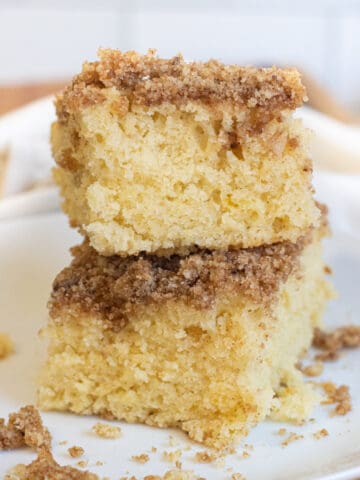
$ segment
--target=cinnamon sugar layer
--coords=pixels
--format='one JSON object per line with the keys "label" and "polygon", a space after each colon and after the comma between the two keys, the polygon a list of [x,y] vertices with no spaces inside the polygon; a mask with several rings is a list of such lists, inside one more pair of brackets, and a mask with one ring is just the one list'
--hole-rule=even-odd
{"label": "cinnamon sugar layer", "polygon": [[145,56],[133,51],[124,52],[108,49],[99,49],[99,61],[84,64],[81,72],[57,99],[57,111],[59,119],[64,120],[71,113],[104,100],[101,89],[114,87],[124,95],[121,110],[127,110],[128,102],[147,106],[168,103],[179,105],[191,101],[197,101],[210,106],[223,103],[233,104],[237,107],[258,111],[259,115],[265,122],[273,118],[283,109],[295,109],[301,105],[305,97],[305,90],[301,82],[299,73],[294,69],[242,67],[235,65],[225,65],[215,60],[185,63],[181,55],[166,59],[155,57],[155,50],[149,50]]}
{"label": "cinnamon sugar layer", "polygon": [[50,315],[54,318],[61,316],[61,311],[66,305],[97,315],[110,322],[117,322],[121,325],[125,325],[127,316],[137,305],[163,302],[176,299],[185,300],[200,309],[212,308],[219,294],[232,291],[245,295],[253,301],[263,304],[269,303],[278,289],[281,282],[285,281],[298,265],[300,255],[305,245],[310,242],[312,236],[310,232],[295,243],[287,242],[247,249],[235,249],[210,251],[199,249],[185,256],[175,255],[163,257],[143,253],[137,256],[122,257],[116,256],[106,257],[100,255],[86,242],[72,249],[73,259],[71,265],[63,270],[55,279],[50,302]]}

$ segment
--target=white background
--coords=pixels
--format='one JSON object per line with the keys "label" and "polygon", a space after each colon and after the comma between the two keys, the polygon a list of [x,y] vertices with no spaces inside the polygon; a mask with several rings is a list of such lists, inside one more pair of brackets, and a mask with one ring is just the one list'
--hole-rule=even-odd
{"label": "white background", "polygon": [[42,0],[0,0],[0,85],[17,82],[67,78],[79,70],[83,59],[93,59],[98,46],[107,46],[145,51],[150,47],[158,48],[160,55],[170,55],[182,51],[186,58],[204,59],[210,57],[216,57],[231,62],[258,64],[289,64],[304,68],[312,74],[349,107],[360,110],[360,0],[184,0],[180,1],[162,0],[117,0],[64,0],[60,1]]}

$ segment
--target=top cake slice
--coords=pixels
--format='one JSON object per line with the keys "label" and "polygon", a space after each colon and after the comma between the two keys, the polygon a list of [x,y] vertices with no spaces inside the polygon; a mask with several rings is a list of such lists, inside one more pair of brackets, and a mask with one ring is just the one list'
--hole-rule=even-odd
{"label": "top cake slice", "polygon": [[253,247],[286,240],[295,241],[311,226],[317,224],[320,215],[312,196],[311,175],[312,166],[306,150],[307,134],[300,121],[292,118],[292,111],[302,104],[305,94],[298,71],[291,69],[241,67],[234,65],[224,65],[217,61],[185,63],[181,56],[168,59],[157,58],[151,50],[145,55],[106,49],[99,51],[99,61],[84,64],[81,72],[56,100],[57,118],[52,130],[52,146],[57,165],[55,177],[64,198],[64,208],[73,226],[79,227],[99,253],[106,255],[131,255],[141,251],[158,253],[201,248]]}

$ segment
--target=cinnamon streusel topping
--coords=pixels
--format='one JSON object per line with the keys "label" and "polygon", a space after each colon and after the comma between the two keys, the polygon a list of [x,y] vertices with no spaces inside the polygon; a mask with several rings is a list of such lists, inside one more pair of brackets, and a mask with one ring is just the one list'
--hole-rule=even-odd
{"label": "cinnamon streusel topping", "polygon": [[269,303],[273,295],[278,289],[281,282],[285,281],[298,265],[299,257],[304,247],[311,239],[311,232],[294,243],[286,242],[246,249],[220,250],[211,251],[199,249],[183,257],[175,254],[168,257],[144,254],[122,258],[118,256],[105,257],[100,255],[86,242],[72,249],[74,258],[70,266],[62,271],[55,279],[50,304],[50,314],[55,319],[65,305],[71,305],[72,309],[99,314],[105,320],[125,325],[127,316],[137,305],[163,302],[174,299],[184,299],[200,309],[212,308],[219,293],[230,291],[241,293],[258,303]]}
{"label": "cinnamon streusel topping", "polygon": [[265,117],[265,122],[273,118],[283,109],[294,109],[300,106],[305,98],[305,90],[301,82],[299,73],[294,69],[242,67],[235,65],[225,65],[215,60],[204,62],[185,62],[180,54],[168,59],[162,59],[155,56],[155,50],[149,50],[145,56],[133,51],[124,52],[110,49],[100,49],[98,53],[100,61],[84,63],[82,72],[74,78],[72,82],[58,98],[56,103],[58,116],[61,121],[73,112],[104,100],[102,89],[114,87],[123,95],[124,104],[121,109],[125,111],[129,103],[148,106],[157,105],[168,102],[178,105],[191,101],[196,101],[211,106],[223,103],[232,104],[252,111],[259,110],[259,117]]}

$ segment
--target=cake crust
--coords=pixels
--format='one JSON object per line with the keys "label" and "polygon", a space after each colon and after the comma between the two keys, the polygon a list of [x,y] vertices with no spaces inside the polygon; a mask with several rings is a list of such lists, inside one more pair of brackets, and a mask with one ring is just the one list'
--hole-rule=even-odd
{"label": "cake crust", "polygon": [[65,119],[69,113],[90,106],[103,100],[101,89],[115,87],[124,94],[123,105],[119,105],[119,110],[126,112],[129,102],[139,105],[149,106],[170,103],[178,105],[193,101],[201,102],[209,106],[213,106],[226,102],[243,108],[258,109],[259,117],[273,118],[283,109],[294,109],[300,106],[306,98],[304,87],[301,83],[300,74],[294,69],[242,67],[235,65],[226,65],[216,60],[205,62],[185,62],[180,54],[168,59],[155,57],[156,50],[150,50],[144,55],[131,51],[125,52],[109,49],[100,49],[98,53],[100,60],[93,62],[84,62],[82,71],[57,99],[56,106],[60,121]]}

